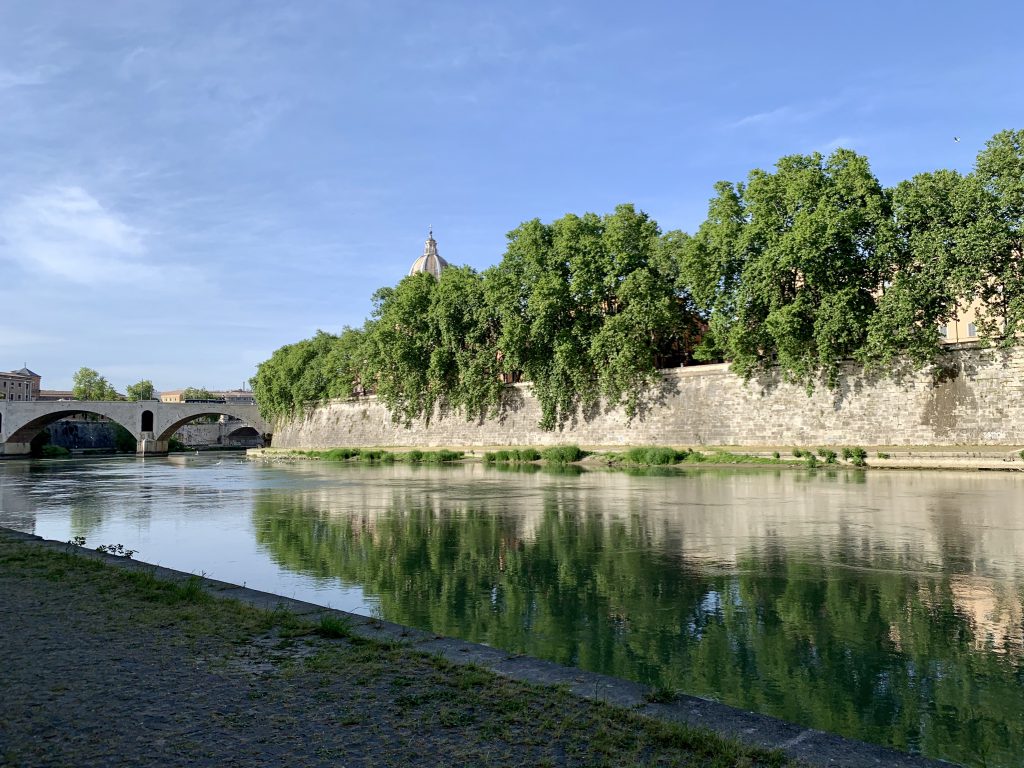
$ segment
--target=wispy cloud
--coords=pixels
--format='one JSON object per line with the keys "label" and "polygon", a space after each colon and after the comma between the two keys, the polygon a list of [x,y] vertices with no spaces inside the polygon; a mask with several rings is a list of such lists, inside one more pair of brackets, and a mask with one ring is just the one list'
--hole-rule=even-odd
{"label": "wispy cloud", "polygon": [[51,277],[83,285],[106,283],[129,283],[158,277],[159,268],[145,261],[147,251],[144,232],[104,206],[86,190],[77,186],[55,186],[18,198],[0,212],[3,239],[0,243],[0,260]]}
{"label": "wispy cloud", "polygon": [[7,69],[0,69],[0,91],[25,86],[40,85],[46,82],[53,72],[42,67],[38,67],[34,69],[19,72]]}
{"label": "wispy cloud", "polygon": [[847,135],[840,135],[827,142],[814,147],[814,151],[824,155],[828,155],[840,148],[852,149],[857,143],[857,139]]}
{"label": "wispy cloud", "polygon": [[785,125],[805,123],[823,115],[839,106],[840,101],[835,99],[829,99],[814,104],[802,105],[797,104],[785,105],[773,109],[750,114],[729,123],[728,127],[733,128],[754,127],[775,128]]}

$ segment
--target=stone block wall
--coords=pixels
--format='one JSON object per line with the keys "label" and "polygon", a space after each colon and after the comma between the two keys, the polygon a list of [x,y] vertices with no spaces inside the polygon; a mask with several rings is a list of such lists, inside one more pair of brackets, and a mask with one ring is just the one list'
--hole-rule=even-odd
{"label": "stone block wall", "polygon": [[47,426],[45,431],[49,433],[49,443],[70,450],[114,450],[116,443],[116,434],[114,424],[108,421],[91,421],[64,419]]}
{"label": "stone block wall", "polygon": [[581,415],[558,431],[546,432],[537,427],[541,410],[526,383],[507,388],[504,412],[494,419],[468,421],[460,414],[435,414],[429,423],[395,424],[386,408],[371,397],[325,404],[298,418],[275,425],[273,447],[319,449],[342,446],[457,447],[575,443],[586,446],[659,445],[698,446],[937,445],[1024,445],[1024,349],[1005,351],[987,349],[952,349],[940,365],[921,371],[891,371],[884,375],[865,375],[854,365],[845,370],[835,390],[819,385],[809,397],[804,388],[785,383],[775,374],[744,382],[721,364],[664,370],[659,385],[646,394],[643,412],[629,421],[621,408],[600,409],[594,414]]}

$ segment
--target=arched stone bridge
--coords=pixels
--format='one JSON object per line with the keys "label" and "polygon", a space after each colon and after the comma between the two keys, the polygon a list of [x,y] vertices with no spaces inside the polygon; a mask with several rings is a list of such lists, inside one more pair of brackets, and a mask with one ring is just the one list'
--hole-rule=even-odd
{"label": "arched stone bridge", "polygon": [[253,405],[208,402],[164,403],[157,401],[22,401],[0,400],[0,458],[29,454],[31,439],[51,423],[76,414],[93,414],[105,417],[127,429],[137,440],[137,454],[145,456],[167,454],[170,436],[182,426],[201,417],[223,415],[238,418],[264,435],[269,435],[269,424],[260,416],[257,406]]}

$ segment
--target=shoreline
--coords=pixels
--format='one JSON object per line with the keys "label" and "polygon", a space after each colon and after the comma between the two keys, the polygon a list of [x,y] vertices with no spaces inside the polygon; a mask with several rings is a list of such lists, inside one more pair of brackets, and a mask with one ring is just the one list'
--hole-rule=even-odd
{"label": "shoreline", "polygon": [[0,527],[0,543],[26,546],[100,562],[105,566],[180,586],[196,584],[211,597],[235,602],[262,611],[290,615],[301,621],[345,625],[348,636],[417,654],[428,654],[460,668],[481,668],[501,678],[554,690],[564,689],[576,697],[613,706],[661,723],[708,730],[750,748],[775,750],[806,765],[851,768],[868,765],[893,768],[937,768],[954,764],[907,753],[813,729],[677,692],[669,702],[661,703],[663,696],[640,684],[531,657],[514,655],[489,646],[436,635],[429,632],[252,589],[127,558],[107,554],[68,543],[46,540],[31,534]]}
{"label": "shoreline", "polygon": [[[1023,446],[979,446],[865,446],[867,457],[865,466],[856,466],[843,459],[831,464],[820,461],[814,469],[843,469],[856,470],[897,469],[985,471],[1024,472]],[[637,470],[654,468],[679,470],[703,468],[809,469],[805,462],[792,456],[793,446],[669,446],[674,448],[705,453],[706,461],[655,465],[647,464],[612,463],[604,460],[603,454],[618,454],[635,447],[652,447],[656,446],[580,445],[591,455],[570,465],[588,469]],[[462,458],[449,463],[483,463],[485,453],[511,449],[519,446],[481,445],[406,446],[360,446],[365,450],[387,451],[396,454],[415,450],[424,451],[449,450],[463,452]],[[302,451],[325,452],[333,448],[269,448],[247,449],[246,459],[310,461],[326,460],[320,457],[300,455]],[[715,452],[768,460],[764,462],[714,462]],[[817,451],[820,447],[840,452],[844,446],[799,446],[803,450]],[[781,456],[777,461],[771,460],[776,452]]]}

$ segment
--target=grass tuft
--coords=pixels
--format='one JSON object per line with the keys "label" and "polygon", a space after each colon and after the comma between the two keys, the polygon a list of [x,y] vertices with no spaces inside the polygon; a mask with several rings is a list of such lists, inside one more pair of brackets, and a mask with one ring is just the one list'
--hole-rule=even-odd
{"label": "grass tuft", "polygon": [[349,620],[344,617],[333,614],[322,614],[314,632],[322,637],[335,639],[342,638],[349,638],[351,635],[351,625]]}
{"label": "grass tuft", "polygon": [[575,445],[566,445],[562,446],[553,446],[546,448],[541,451],[541,457],[547,462],[553,464],[564,464],[576,462],[582,459],[587,454]]}

